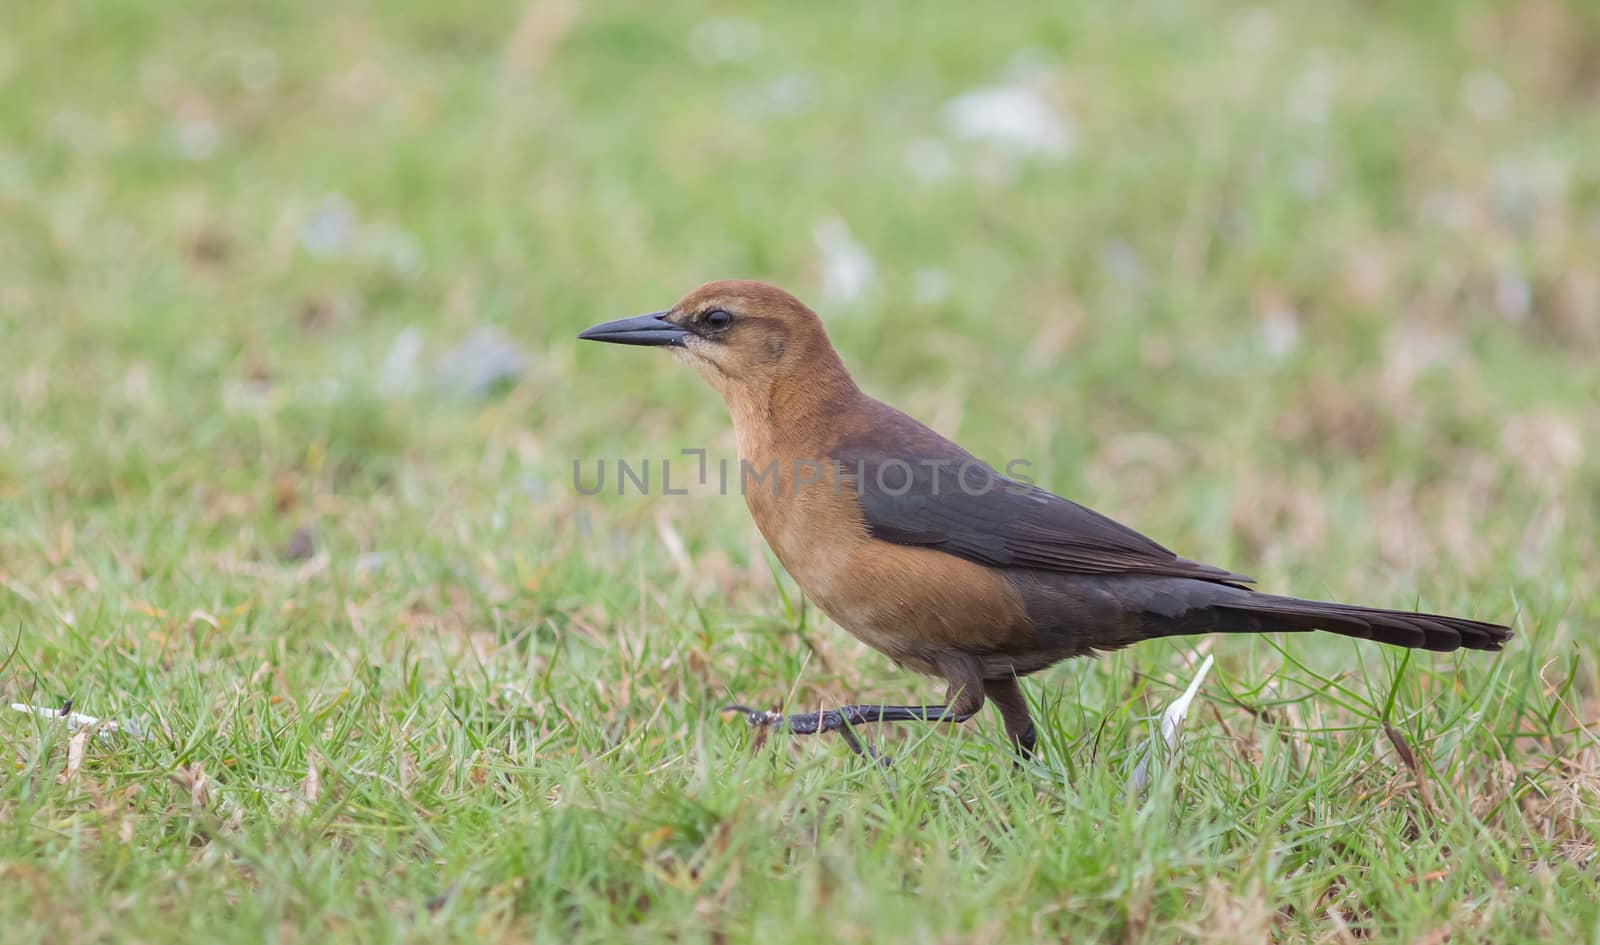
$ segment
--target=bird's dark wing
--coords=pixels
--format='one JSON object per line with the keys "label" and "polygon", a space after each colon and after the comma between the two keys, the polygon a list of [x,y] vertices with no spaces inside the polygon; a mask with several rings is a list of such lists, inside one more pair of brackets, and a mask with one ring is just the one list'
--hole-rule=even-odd
{"label": "bird's dark wing", "polygon": [[1011,480],[901,413],[887,432],[880,423],[873,436],[846,437],[833,453],[847,490],[853,487],[871,536],[898,544],[930,547],[988,566],[1086,574],[1134,573],[1186,577],[1229,583],[1251,582],[1251,578],[1180,557],[1147,537],[1095,511],[1035,487]]}

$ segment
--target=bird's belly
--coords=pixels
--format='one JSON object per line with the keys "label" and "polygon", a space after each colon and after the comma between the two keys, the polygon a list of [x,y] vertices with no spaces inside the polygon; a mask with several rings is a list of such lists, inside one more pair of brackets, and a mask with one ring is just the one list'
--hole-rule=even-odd
{"label": "bird's belly", "polygon": [[869,539],[833,554],[774,548],[780,560],[812,602],[833,620],[863,642],[914,671],[939,676],[938,662],[957,654],[987,654],[1008,650],[1033,638],[1022,603],[1005,580],[990,569],[939,552]]}
{"label": "bird's belly", "polygon": [[854,495],[820,485],[798,487],[788,479],[790,465],[779,459],[779,481],[775,489],[746,489],[745,496],[754,520],[778,558],[812,603],[861,641],[913,670],[938,675],[937,663],[958,657],[1029,649],[1034,636],[1021,597],[1000,572],[940,551],[884,541],[870,537]]}

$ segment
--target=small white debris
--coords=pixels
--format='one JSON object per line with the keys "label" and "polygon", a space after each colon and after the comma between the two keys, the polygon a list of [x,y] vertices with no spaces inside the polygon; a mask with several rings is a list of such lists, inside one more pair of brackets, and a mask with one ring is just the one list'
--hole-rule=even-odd
{"label": "small white debris", "polygon": [[1161,734],[1169,749],[1176,749],[1179,730],[1191,705],[1214,662],[1214,657],[1208,653],[1194,678],[1181,696],[1170,704],[1164,712],[1161,723]]}
{"label": "small white debris", "polygon": [[821,279],[820,294],[827,302],[852,302],[861,298],[874,280],[876,265],[872,256],[853,236],[843,219],[831,218],[816,225],[813,232],[814,242],[820,254]]}
{"label": "small white debris", "polygon": [[440,387],[459,395],[486,396],[520,381],[527,369],[527,359],[513,340],[493,326],[479,326],[474,329],[463,342],[443,355],[436,368],[436,381]]}
{"label": "small white debris", "polygon": [[1300,323],[1298,314],[1291,308],[1283,305],[1274,305],[1266,312],[1262,320],[1261,331],[1262,345],[1267,355],[1275,359],[1280,359],[1290,354],[1298,347],[1300,338]]}
{"label": "small white debris", "polygon": [[300,240],[302,248],[313,256],[326,257],[340,254],[348,249],[356,235],[357,223],[353,207],[347,198],[339,194],[328,194],[320,201],[314,214],[302,229]]}
{"label": "small white debris", "polygon": [[1059,159],[1069,154],[1076,143],[1076,129],[1068,119],[1057,112],[1031,84],[1017,83],[976,88],[949,100],[943,108],[944,120],[951,133],[964,139],[991,143],[1020,156],[1033,156]]}
{"label": "small white debris", "polygon": [[319,770],[322,760],[317,752],[311,751],[308,757],[307,772],[302,782],[301,788],[303,798],[309,803],[315,805],[320,798],[321,791]]}
{"label": "small white debris", "polygon": [[[1183,694],[1168,705],[1162,716],[1160,724],[1160,736],[1169,752],[1176,749],[1182,724],[1191,705],[1214,662],[1213,655],[1207,654],[1195,676]],[[1135,790],[1142,790],[1148,782],[1148,768],[1156,746],[1150,745],[1132,775],[1132,785]]]}
{"label": "small white debris", "polygon": [[69,741],[67,762],[60,779],[63,783],[73,779],[80,768],[84,757],[90,729],[85,728],[79,730],[72,735]]}
{"label": "small white debris", "polygon": [[340,193],[329,193],[320,198],[310,216],[301,227],[298,241],[305,252],[317,258],[351,258],[386,265],[397,277],[413,276],[422,269],[424,261],[421,245],[416,236],[401,226],[381,221],[361,221],[351,201]]}
{"label": "small white debris", "polygon": [[388,350],[378,376],[378,388],[385,396],[403,395],[416,387],[417,366],[424,344],[422,333],[414,326],[409,326],[400,332]]}
{"label": "small white debris", "polygon": [[13,710],[43,717],[60,718],[65,720],[69,728],[76,729],[100,724],[102,720],[97,717],[75,712],[53,708],[14,703],[10,705]]}
{"label": "small white debris", "polygon": [[10,707],[16,711],[41,717],[63,719],[69,729],[76,730],[98,727],[100,734],[124,732],[139,738],[145,737],[145,732],[139,724],[131,720],[107,720],[70,710],[13,703]]}

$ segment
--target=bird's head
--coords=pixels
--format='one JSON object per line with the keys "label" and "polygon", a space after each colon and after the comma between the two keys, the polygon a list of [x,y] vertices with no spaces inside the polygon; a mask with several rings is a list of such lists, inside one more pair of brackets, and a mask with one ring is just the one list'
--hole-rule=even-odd
{"label": "bird's head", "polygon": [[689,293],[670,309],[598,324],[583,331],[578,338],[623,344],[666,347],[697,370],[731,405],[770,401],[778,390],[796,384],[849,382],[817,315],[789,293],[761,282],[729,280],[708,283]]}

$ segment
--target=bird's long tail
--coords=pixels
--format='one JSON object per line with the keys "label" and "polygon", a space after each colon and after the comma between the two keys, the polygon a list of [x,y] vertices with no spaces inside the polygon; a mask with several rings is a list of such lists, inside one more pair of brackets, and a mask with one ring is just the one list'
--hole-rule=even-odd
{"label": "bird's long tail", "polygon": [[[1321,630],[1398,646],[1447,652],[1462,648],[1478,650],[1499,650],[1512,635],[1510,627],[1465,618],[1355,606],[1258,593],[1246,592],[1210,605],[1214,610],[1251,619],[1251,630]],[[1224,622],[1223,631],[1233,629]]]}

